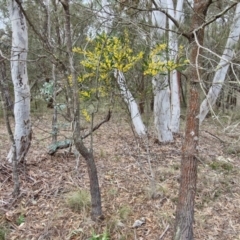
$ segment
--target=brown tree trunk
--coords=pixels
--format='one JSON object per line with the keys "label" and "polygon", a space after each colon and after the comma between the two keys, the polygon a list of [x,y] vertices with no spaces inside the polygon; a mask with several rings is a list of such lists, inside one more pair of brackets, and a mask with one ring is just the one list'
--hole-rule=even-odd
{"label": "brown tree trunk", "polygon": [[179,196],[176,215],[175,236],[174,240],[193,240],[193,227],[192,227],[194,220],[194,206],[196,189],[197,175],[197,160],[196,156],[198,152],[197,148],[198,144],[199,130],[199,121],[196,117],[199,112],[200,101],[199,103],[199,88],[198,83],[191,83],[190,85],[189,102],[186,122],[185,139],[183,146],[182,153],[181,170],[181,174]]}
{"label": "brown tree trunk", "polygon": [[97,170],[94,159],[93,154],[93,150],[91,149],[88,150],[85,146],[82,138],[80,135],[80,120],[79,115],[80,109],[79,111],[80,106],[79,99],[79,92],[77,79],[75,75],[74,64],[72,50],[71,27],[70,23],[70,19],[69,0],[60,0],[61,3],[64,9],[65,15],[65,26],[67,41],[67,50],[69,58],[70,71],[72,79],[73,84],[74,112],[74,124],[73,135],[75,146],[79,153],[83,156],[85,160],[87,165],[90,182],[90,189],[92,209],[91,215],[93,220],[99,220],[103,219],[101,203],[101,197],[99,184],[98,179]]}
{"label": "brown tree trunk", "polygon": [[88,150],[84,145],[81,139],[79,138],[75,138],[74,141],[76,148],[79,152],[84,158],[86,162],[90,181],[90,185],[91,203],[91,216],[94,221],[101,220],[104,218],[102,213],[101,202],[101,197],[99,185],[98,178],[97,170],[92,150]]}
{"label": "brown tree trunk", "polygon": [[188,107],[185,134],[185,138],[182,150],[181,173],[179,196],[176,213],[174,240],[193,240],[194,205],[195,200],[197,177],[197,162],[199,131],[199,121],[198,117],[200,105],[199,93],[200,89],[200,85],[199,72],[202,65],[199,56],[201,49],[198,44],[203,45],[204,29],[199,27],[204,23],[204,21],[208,8],[211,3],[211,0],[194,0],[194,6],[192,20],[192,32],[189,36],[189,42],[192,47],[190,57],[191,66],[188,72],[189,80],[189,86]]}

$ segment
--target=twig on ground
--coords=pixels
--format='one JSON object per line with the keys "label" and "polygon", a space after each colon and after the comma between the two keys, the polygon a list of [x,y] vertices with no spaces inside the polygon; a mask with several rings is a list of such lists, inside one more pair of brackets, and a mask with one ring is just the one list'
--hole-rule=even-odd
{"label": "twig on ground", "polygon": [[209,134],[219,140],[220,142],[225,143],[226,143],[226,142],[215,135],[206,130],[204,131]]}
{"label": "twig on ground", "polygon": [[169,226],[168,224],[164,231],[159,238],[159,240],[163,239],[164,234],[165,235],[169,228]]}
{"label": "twig on ground", "polygon": [[198,161],[204,165],[206,164],[199,158],[199,157],[195,155],[195,157]]}

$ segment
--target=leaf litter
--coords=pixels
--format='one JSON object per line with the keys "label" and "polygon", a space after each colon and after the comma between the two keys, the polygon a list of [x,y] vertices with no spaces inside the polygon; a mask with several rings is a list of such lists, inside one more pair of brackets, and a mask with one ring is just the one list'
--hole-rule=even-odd
{"label": "leaf litter", "polygon": [[[175,212],[178,194],[180,170],[182,135],[176,136],[176,140],[173,144],[165,145],[156,144],[153,128],[149,130],[149,137],[147,145],[134,137],[129,127],[113,120],[101,127],[94,135],[94,155],[98,170],[102,199],[102,204],[105,220],[100,223],[95,223],[91,220],[89,211],[73,212],[66,203],[66,199],[71,192],[83,189],[89,190],[89,183],[86,165],[82,156],[76,171],[76,157],[67,150],[61,150],[53,156],[47,155],[47,147],[50,143],[49,133],[46,128],[48,119],[44,117],[34,128],[33,142],[31,149],[27,157],[26,166],[20,166],[21,195],[18,199],[12,199],[11,194],[13,187],[11,166],[4,160],[10,145],[3,142],[1,148],[0,177],[0,227],[6,229],[7,239],[15,240],[80,239],[86,240],[91,237],[93,232],[99,235],[108,230],[111,239],[171,239],[173,233]],[[198,176],[198,183],[196,196],[194,234],[196,240],[209,239],[223,240],[228,239],[240,239],[240,174],[239,156],[235,154],[226,154],[223,143],[210,135],[207,131],[219,137],[219,129],[212,123],[207,122],[202,127],[200,133],[200,150]],[[7,134],[3,124],[1,124],[2,135],[7,139]],[[144,218],[144,224],[135,225]],[[222,139],[231,141],[223,134]],[[22,219],[20,225],[18,219]]]}

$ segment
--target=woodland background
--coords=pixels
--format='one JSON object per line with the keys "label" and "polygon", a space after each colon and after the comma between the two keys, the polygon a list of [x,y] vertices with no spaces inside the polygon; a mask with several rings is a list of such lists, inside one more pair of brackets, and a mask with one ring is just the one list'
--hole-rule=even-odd
{"label": "woodland background", "polygon": [[0,239],[191,239],[207,239],[240,239],[239,202],[239,177],[239,123],[240,119],[239,66],[240,5],[237,1],[208,1],[204,0],[186,1],[59,1],[53,0],[17,1],[1,1],[0,58],[1,72],[0,81],[2,106],[1,110],[0,213]]}

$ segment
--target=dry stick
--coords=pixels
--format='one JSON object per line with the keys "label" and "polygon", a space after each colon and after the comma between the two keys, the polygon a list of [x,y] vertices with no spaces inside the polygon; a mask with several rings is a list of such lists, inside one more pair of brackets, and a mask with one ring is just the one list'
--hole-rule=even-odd
{"label": "dry stick", "polygon": [[[19,181],[18,166],[16,154],[16,145],[14,139],[13,140],[12,138],[13,146],[12,144],[13,150],[13,172],[14,188],[13,193],[12,193],[14,197],[17,197],[20,193],[20,185]],[[13,136],[11,137],[13,138]]]}
{"label": "dry stick", "polygon": [[136,228],[134,228],[134,240],[137,240]]}
{"label": "dry stick", "polygon": [[6,107],[7,109],[5,100],[2,95],[3,108],[3,112],[6,126],[9,137],[12,143],[12,147],[13,151],[12,150],[13,158],[13,162],[12,160],[13,168],[13,175],[14,189],[12,193],[13,196],[16,197],[19,195],[20,191],[20,187],[18,171],[18,165],[16,157],[16,146],[13,134],[11,128],[8,114],[6,109]]}
{"label": "dry stick", "polygon": [[147,159],[148,163],[151,176],[150,179],[150,188],[152,192],[152,197],[151,195],[152,199],[155,193],[156,195],[156,185],[155,172],[154,172],[152,167],[150,154],[149,141],[148,136],[144,139],[143,137],[142,141],[143,139],[143,143],[146,138],[145,147],[146,145],[147,155]]}
{"label": "dry stick", "polygon": [[227,143],[215,135],[206,130],[205,131],[205,132],[216,138],[222,143]]}
{"label": "dry stick", "polygon": [[168,224],[166,228],[159,238],[159,240],[163,239],[164,234],[165,235],[169,228],[169,226]]}
{"label": "dry stick", "polygon": [[[13,175],[14,187],[13,194],[12,192],[13,197],[17,197],[19,195],[20,191],[20,187],[18,171],[18,166],[16,154],[16,146],[13,134],[10,123],[9,116],[8,112],[7,111],[8,109],[6,99],[4,96],[4,92],[3,85],[1,82],[0,87],[0,89],[3,106],[3,113],[7,130],[9,137],[12,143],[12,147],[13,151],[12,150],[13,158],[13,162],[12,160],[13,168]],[[4,80],[4,76],[2,76],[3,78]]]}

